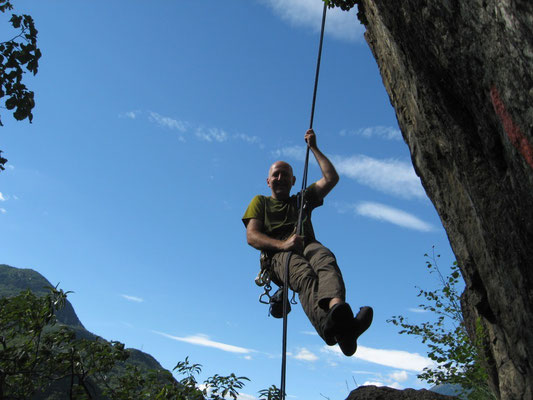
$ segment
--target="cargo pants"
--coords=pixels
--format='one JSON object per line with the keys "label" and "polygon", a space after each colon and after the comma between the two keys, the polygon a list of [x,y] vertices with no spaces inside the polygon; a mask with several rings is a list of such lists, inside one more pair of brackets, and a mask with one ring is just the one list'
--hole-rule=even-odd
{"label": "cargo pants", "polygon": [[[289,265],[289,287],[297,293],[305,313],[319,335],[324,339],[323,326],[328,312],[330,299],[337,297],[345,301],[346,290],[340,269],[332,252],[319,242],[315,241],[310,243],[304,248],[303,255],[292,253]],[[282,286],[284,281],[286,262],[289,252],[277,252],[271,258],[271,280],[279,286]]]}

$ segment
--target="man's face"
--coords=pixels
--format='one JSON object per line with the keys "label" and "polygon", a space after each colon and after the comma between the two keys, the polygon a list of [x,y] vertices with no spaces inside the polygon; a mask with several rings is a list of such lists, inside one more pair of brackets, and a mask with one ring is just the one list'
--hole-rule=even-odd
{"label": "man's face", "polygon": [[271,166],[269,171],[269,175],[267,179],[267,184],[271,189],[272,193],[272,197],[279,200],[283,200],[287,199],[290,195],[291,188],[294,184],[296,179],[293,174],[292,167],[287,163],[282,161],[278,161]]}

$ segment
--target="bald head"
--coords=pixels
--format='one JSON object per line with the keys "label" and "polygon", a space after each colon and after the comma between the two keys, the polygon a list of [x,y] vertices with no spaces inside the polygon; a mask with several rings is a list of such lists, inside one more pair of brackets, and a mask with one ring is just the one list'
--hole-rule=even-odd
{"label": "bald head", "polygon": [[272,193],[272,197],[279,200],[286,200],[290,195],[290,191],[296,180],[293,174],[293,170],[291,166],[287,162],[283,161],[277,161],[270,167],[267,180],[267,184],[271,189]]}
{"label": "bald head", "polygon": [[293,175],[293,170],[291,165],[284,161],[280,161],[282,160],[274,162],[269,169],[269,176],[271,175],[273,170],[275,170],[279,168],[288,169],[286,170],[290,171],[290,174]]}

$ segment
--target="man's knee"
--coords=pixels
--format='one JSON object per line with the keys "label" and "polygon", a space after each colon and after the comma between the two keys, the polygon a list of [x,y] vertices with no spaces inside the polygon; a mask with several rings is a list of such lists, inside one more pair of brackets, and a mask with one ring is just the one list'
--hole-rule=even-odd
{"label": "man's knee", "polygon": [[315,258],[319,257],[320,258],[325,258],[323,257],[331,258],[335,260],[334,254],[326,247],[319,242],[314,242],[305,247],[304,254],[305,258],[310,261]]}

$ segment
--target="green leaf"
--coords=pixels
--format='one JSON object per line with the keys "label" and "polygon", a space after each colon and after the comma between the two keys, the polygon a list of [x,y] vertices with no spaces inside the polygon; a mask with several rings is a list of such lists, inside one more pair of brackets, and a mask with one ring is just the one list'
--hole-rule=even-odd
{"label": "green leaf", "polygon": [[435,367],[425,368],[423,372],[418,375],[419,379],[423,380],[433,385],[447,383],[459,384],[465,391],[464,396],[470,400],[487,399],[495,399],[488,386],[488,376],[483,366],[483,344],[489,339],[481,324],[477,325],[475,335],[471,338],[466,330],[461,310],[459,293],[463,290],[457,286],[465,284],[460,281],[460,271],[456,261],[452,265],[448,276],[442,275],[436,260],[441,256],[435,255],[434,248],[431,256],[425,255],[429,260],[425,261],[429,272],[436,275],[441,286],[435,290],[420,290],[417,296],[425,299],[427,302],[418,306],[432,312],[432,320],[413,325],[403,316],[395,316],[387,321],[401,327],[400,334],[415,335],[428,347],[428,357],[438,363]]}

